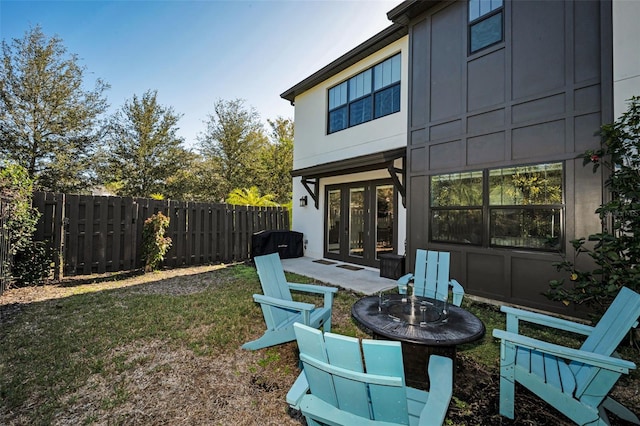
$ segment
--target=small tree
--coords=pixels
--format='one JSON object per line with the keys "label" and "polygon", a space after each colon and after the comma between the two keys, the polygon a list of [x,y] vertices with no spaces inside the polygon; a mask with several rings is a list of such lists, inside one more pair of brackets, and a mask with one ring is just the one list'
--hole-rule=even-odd
{"label": "small tree", "polygon": [[567,272],[571,282],[566,284],[564,279],[551,281],[549,291],[545,294],[551,299],[568,303],[586,304],[601,312],[609,305],[622,286],[638,291],[640,286],[640,97],[632,97],[628,109],[616,122],[601,127],[601,148],[583,153],[583,165],[592,164],[594,173],[602,166],[607,168],[609,176],[605,184],[611,194],[610,200],[603,203],[596,211],[602,221],[602,232],[571,241],[576,257],[584,253],[592,258],[596,266],[594,270],[580,270],[573,261],[566,259],[556,265],[558,270]]}
{"label": "small tree", "polygon": [[102,135],[101,118],[108,106],[104,93],[110,87],[98,78],[93,89],[87,90],[86,68],[80,65],[77,55],[68,53],[63,41],[57,36],[47,37],[37,25],[25,33],[24,37],[10,42],[2,40],[0,56],[0,156],[23,166],[40,188],[51,191],[65,192],[86,190],[92,183],[93,154]]}
{"label": "small tree", "polygon": [[12,277],[18,285],[32,285],[37,284],[47,277],[50,271],[50,255],[47,250],[45,242],[33,242],[33,237],[40,214],[31,205],[33,189],[33,181],[24,167],[11,163],[4,165],[0,165],[0,197],[9,200],[8,206],[2,213],[5,217],[5,222],[9,237],[9,252],[14,257],[10,268]]}
{"label": "small tree", "polygon": [[164,259],[166,254],[171,246],[172,240],[164,235],[170,223],[170,218],[165,216],[161,211],[145,220],[143,227],[143,251],[142,256],[145,263],[145,272],[149,272],[157,269],[160,264]]}

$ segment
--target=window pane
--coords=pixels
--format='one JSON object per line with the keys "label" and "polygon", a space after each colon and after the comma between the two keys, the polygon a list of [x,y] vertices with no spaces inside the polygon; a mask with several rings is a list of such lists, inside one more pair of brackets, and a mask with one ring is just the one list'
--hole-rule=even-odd
{"label": "window pane", "polygon": [[392,83],[399,82],[401,79],[401,57],[400,55],[396,55],[390,59],[392,63],[391,72],[391,81]]}
{"label": "window pane", "polygon": [[328,222],[327,229],[328,227],[327,244],[327,251],[331,253],[340,253],[340,234],[341,236],[340,228],[341,206],[341,194],[340,190],[331,190],[328,194]]}
{"label": "window pane", "polygon": [[400,111],[400,85],[396,85],[383,90],[375,94],[374,99],[375,110],[374,117],[377,118]]}
{"label": "window pane", "polygon": [[462,210],[435,210],[431,212],[431,237],[432,241],[451,242],[479,245],[482,245],[482,213],[481,209],[466,209]]}
{"label": "window pane", "polygon": [[374,67],[374,91],[394,83],[400,81],[400,66],[401,68],[400,54],[388,59]]}
{"label": "window pane", "polygon": [[368,70],[354,77],[349,80],[349,101],[359,98],[371,92],[371,70]]}
{"label": "window pane", "polygon": [[347,100],[347,81],[335,87],[330,89],[329,90],[329,109],[333,109],[344,104],[346,104]]}
{"label": "window pane", "polygon": [[394,229],[394,189],[393,185],[381,185],[376,187],[376,259],[379,259],[379,254],[394,252],[394,237],[393,233]]}
{"label": "window pane", "polygon": [[502,41],[502,12],[501,12],[488,18],[474,24],[470,28],[470,34],[471,52],[474,52],[495,43]]}
{"label": "window pane", "polygon": [[372,107],[371,103],[373,97],[369,96],[362,99],[354,102],[350,104],[349,109],[350,110],[349,125],[352,126],[371,120]]}
{"label": "window pane", "polygon": [[561,209],[526,209],[491,209],[490,216],[490,226],[491,244],[495,246],[504,246],[543,249],[560,249],[560,233]]}
{"label": "window pane", "polygon": [[490,205],[538,205],[563,204],[562,171],[562,163],[552,163],[530,166],[517,167],[489,170],[489,191]]}
{"label": "window pane", "polygon": [[478,206],[482,205],[482,171],[476,171],[434,176],[431,177],[431,206],[437,207],[442,206]]}
{"label": "window pane", "polygon": [[491,7],[491,0],[480,0],[480,16],[484,15],[488,13],[492,10]]}
{"label": "window pane", "polygon": [[363,240],[364,236],[364,215],[365,211],[364,206],[364,188],[350,188],[349,211],[349,255],[358,257],[362,257],[364,248]]}
{"label": "window pane", "polygon": [[331,133],[347,128],[347,108],[346,106],[330,112],[329,115],[329,133]]}
{"label": "window pane", "polygon": [[480,17],[480,0],[469,0],[469,22],[470,22]]}

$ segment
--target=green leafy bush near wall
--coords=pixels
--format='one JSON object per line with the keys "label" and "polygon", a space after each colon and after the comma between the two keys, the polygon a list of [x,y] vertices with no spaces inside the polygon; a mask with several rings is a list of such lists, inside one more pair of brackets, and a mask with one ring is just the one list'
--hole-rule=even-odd
{"label": "green leafy bush near wall", "polygon": [[156,270],[164,258],[171,246],[172,240],[164,235],[170,223],[170,218],[166,216],[161,212],[159,212],[146,219],[143,226],[143,238],[142,257],[145,262],[145,272]]}
{"label": "green leafy bush near wall", "polygon": [[546,294],[550,299],[569,303],[585,304],[593,308],[598,313],[603,312],[618,292],[621,287],[625,286],[636,291],[640,289],[640,97],[632,97],[629,102],[629,109],[615,122],[601,127],[601,149],[586,151],[583,155],[583,166],[592,165],[594,173],[601,167],[607,168],[608,177],[605,184],[610,196],[596,211],[602,221],[602,232],[571,241],[576,256],[585,255],[590,256],[595,265],[594,269],[588,270],[579,269],[576,265],[576,257],[572,261],[567,258],[556,264],[558,271],[565,271],[568,276],[568,282],[564,279],[550,281],[550,289]]}
{"label": "green leafy bush near wall", "polygon": [[26,169],[14,163],[0,164],[0,196],[8,200],[7,207],[3,212],[9,236],[9,250],[13,258],[10,267],[12,281],[14,285],[20,286],[41,284],[50,274],[51,255],[46,248],[46,242],[33,242],[33,237],[40,214],[32,205],[32,196],[34,188],[34,181],[30,178]]}

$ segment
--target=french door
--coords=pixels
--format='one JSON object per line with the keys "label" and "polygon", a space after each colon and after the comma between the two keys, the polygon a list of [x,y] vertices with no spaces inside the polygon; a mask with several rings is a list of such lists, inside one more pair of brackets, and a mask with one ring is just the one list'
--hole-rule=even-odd
{"label": "french door", "polygon": [[379,255],[395,251],[395,236],[397,232],[396,213],[396,192],[391,181],[384,180],[327,186],[325,196],[326,204],[325,227],[325,257],[342,261],[374,267],[379,267]]}

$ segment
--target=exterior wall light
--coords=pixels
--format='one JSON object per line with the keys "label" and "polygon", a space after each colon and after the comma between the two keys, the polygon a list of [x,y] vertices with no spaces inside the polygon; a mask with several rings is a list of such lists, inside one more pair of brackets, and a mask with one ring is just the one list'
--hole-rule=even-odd
{"label": "exterior wall light", "polygon": [[301,197],[299,201],[299,206],[302,207],[306,207],[308,204],[308,199],[306,195],[302,197]]}

